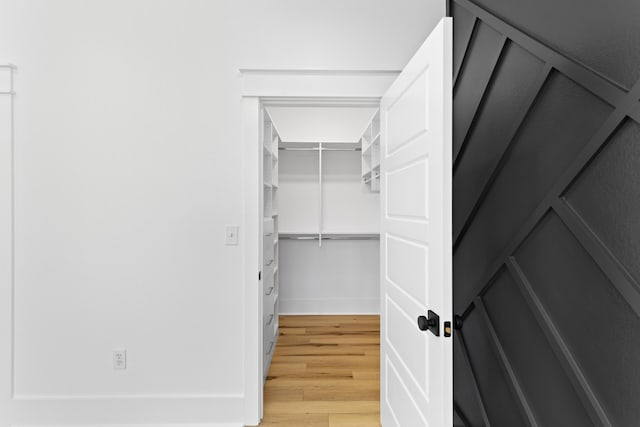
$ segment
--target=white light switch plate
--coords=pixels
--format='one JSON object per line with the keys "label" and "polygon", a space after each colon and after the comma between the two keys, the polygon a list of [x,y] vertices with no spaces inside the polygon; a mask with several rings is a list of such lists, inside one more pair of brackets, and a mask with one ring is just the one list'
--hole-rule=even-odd
{"label": "white light switch plate", "polygon": [[227,226],[226,229],[226,233],[225,244],[228,245],[238,245],[238,239],[239,227],[237,226]]}

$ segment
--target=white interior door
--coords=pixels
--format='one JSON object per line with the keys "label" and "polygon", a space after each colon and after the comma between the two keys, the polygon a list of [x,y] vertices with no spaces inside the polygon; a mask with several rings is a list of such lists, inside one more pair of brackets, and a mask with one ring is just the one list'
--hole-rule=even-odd
{"label": "white interior door", "polygon": [[[443,18],[383,97],[381,103],[381,390],[381,422],[384,427],[452,426],[452,345],[451,330],[452,310],[452,220],[451,216],[452,154],[451,138],[452,118],[452,18]],[[440,320],[427,321],[429,310],[438,315]],[[432,324],[429,330],[420,330],[418,323],[424,328]]]}

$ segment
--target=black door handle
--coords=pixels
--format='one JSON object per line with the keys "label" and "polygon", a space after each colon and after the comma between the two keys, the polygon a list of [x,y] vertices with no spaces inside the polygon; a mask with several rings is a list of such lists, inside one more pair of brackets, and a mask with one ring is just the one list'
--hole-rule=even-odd
{"label": "black door handle", "polygon": [[419,329],[422,331],[426,331],[428,330],[436,336],[440,336],[440,321],[439,316],[434,312],[428,309],[428,317],[423,316],[419,316],[417,320]]}

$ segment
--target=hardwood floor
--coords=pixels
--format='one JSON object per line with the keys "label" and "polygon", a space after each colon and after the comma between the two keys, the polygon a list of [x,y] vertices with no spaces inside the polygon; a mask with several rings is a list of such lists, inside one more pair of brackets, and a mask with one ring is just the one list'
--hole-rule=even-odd
{"label": "hardwood floor", "polygon": [[260,427],[379,427],[379,354],[379,316],[280,316],[280,335],[265,387],[264,402],[264,418]]}

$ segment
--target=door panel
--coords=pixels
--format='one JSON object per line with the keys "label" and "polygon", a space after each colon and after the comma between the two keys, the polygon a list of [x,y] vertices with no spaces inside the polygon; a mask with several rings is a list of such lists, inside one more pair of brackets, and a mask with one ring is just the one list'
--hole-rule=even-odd
{"label": "door panel", "polygon": [[[387,314],[386,318],[387,342],[389,346],[389,351],[393,353],[405,368],[405,378],[413,381],[423,395],[428,399],[429,372],[425,363],[429,356],[429,342],[422,340],[423,332],[415,327],[415,319],[421,312],[421,306],[413,302],[402,302],[400,297],[397,302],[389,294],[385,303]],[[415,316],[411,316],[406,313],[411,310]]]}
{"label": "door panel", "polygon": [[452,21],[444,17],[384,96],[381,102],[381,270],[381,380],[381,422],[384,427],[452,426],[452,338],[418,329],[417,319],[432,310],[440,315],[439,328],[443,331],[443,322],[451,319],[452,304],[451,273],[451,125]]}
{"label": "door panel", "polygon": [[396,100],[388,109],[388,127],[389,131],[388,136],[387,154],[397,150],[409,142],[418,135],[427,130],[428,126],[428,104],[423,102],[428,93],[428,69],[424,69]]}
{"label": "door panel", "polygon": [[428,246],[390,235],[386,236],[387,254],[387,281],[410,295],[418,301],[424,301],[428,300],[428,288],[423,285],[427,282],[428,272]]}
{"label": "door panel", "polygon": [[385,371],[387,375],[385,379],[386,386],[384,389],[384,394],[387,398],[387,404],[389,408],[394,408],[392,420],[382,421],[383,427],[395,426],[399,427],[410,426],[424,426],[429,425],[419,407],[419,403],[414,399],[410,390],[402,379],[398,371],[388,357],[386,360]]}
{"label": "door panel", "polygon": [[[427,220],[428,204],[428,158],[422,158],[414,163],[395,169],[389,171],[386,177],[388,191],[387,208],[387,212],[390,217],[401,218],[413,218],[419,220]],[[415,187],[415,197],[405,197],[405,188],[410,186]]]}

